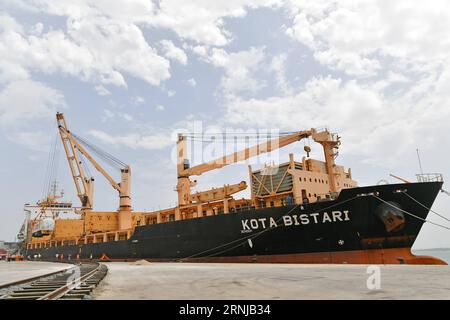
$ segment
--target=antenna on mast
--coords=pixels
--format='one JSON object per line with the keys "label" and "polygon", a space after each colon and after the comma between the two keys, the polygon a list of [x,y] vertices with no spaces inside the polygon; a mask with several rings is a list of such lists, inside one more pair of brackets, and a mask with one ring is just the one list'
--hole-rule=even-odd
{"label": "antenna on mast", "polygon": [[416,151],[418,159],[418,161],[420,169],[421,174],[423,175],[423,171],[420,157],[419,150],[417,147]]}

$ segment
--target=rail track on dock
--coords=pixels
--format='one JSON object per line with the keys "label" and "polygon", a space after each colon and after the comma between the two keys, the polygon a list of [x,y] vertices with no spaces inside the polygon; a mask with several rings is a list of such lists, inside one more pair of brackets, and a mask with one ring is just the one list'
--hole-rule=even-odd
{"label": "rail track on dock", "polygon": [[108,268],[103,264],[95,262],[88,262],[84,263],[75,264],[70,268],[56,272],[54,272],[40,276],[9,283],[1,286],[0,299],[15,300],[76,300],[83,299],[89,296],[92,291],[107,274]]}

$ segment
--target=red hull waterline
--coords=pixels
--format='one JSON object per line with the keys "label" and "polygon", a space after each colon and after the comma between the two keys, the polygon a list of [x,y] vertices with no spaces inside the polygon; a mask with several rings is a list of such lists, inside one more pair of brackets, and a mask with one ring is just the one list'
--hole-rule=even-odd
{"label": "red hull waterline", "polygon": [[[393,248],[391,249],[379,249],[329,252],[292,254],[276,255],[243,256],[186,258],[178,261],[179,262],[223,263],[287,263],[310,264],[399,264],[422,265],[448,265],[444,260],[429,256],[417,256],[412,254],[409,248]],[[105,255],[100,261],[134,261],[137,259],[110,259]],[[160,259],[144,259],[153,262],[167,262],[174,260]]]}

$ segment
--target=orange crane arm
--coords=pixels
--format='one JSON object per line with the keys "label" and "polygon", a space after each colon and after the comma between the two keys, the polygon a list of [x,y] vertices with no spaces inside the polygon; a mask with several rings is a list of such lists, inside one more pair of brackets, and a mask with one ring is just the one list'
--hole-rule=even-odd
{"label": "orange crane arm", "polygon": [[131,199],[130,195],[131,183],[131,168],[125,164],[121,171],[121,182],[117,183],[106,171],[75,138],[72,133],[68,130],[67,123],[63,114],[58,112],[56,118],[57,116],[58,127],[62,140],[72,174],[83,208],[87,209],[91,209],[93,204],[93,178],[88,179],[84,172],[77,150],[87,158],[96,169],[98,171],[104,176],[113,188],[119,192],[119,197],[120,201],[119,211],[126,211],[131,210]]}
{"label": "orange crane arm", "polygon": [[[270,140],[254,146],[217,159],[209,162],[192,167],[187,169],[179,170],[178,175],[179,177],[196,175],[200,175],[206,172],[221,168],[227,165],[246,160],[252,157],[279,149],[300,140],[308,137],[315,133],[315,129],[305,131],[301,131],[275,139]],[[179,140],[178,148],[185,148],[185,143]],[[178,155],[185,155],[187,151],[179,149]],[[179,163],[183,161],[185,159],[179,159]]]}
{"label": "orange crane arm", "polygon": [[93,178],[87,178],[82,166],[81,165],[81,161],[77,152],[76,151],[76,146],[71,138],[70,140],[71,135],[69,133],[70,131],[68,130],[67,123],[62,113],[57,113],[56,117],[58,124],[58,128],[69,165],[74,182],[77,190],[77,194],[80,199],[83,208],[90,209],[93,207]]}
{"label": "orange crane arm", "polygon": [[323,145],[325,160],[329,179],[330,191],[336,192],[335,171],[335,166],[334,159],[337,155],[336,148],[340,145],[339,137],[336,137],[327,130],[318,132],[314,129],[304,131],[300,131],[278,138],[264,142],[254,146],[217,159],[212,161],[189,168],[187,165],[187,151],[186,138],[179,134],[177,145],[177,167],[178,181],[176,189],[178,193],[178,205],[187,205],[191,203],[191,195],[190,191],[191,187],[195,185],[197,181],[190,181],[189,176],[198,175],[235,163],[246,160],[264,153],[270,152],[311,136],[315,141]]}
{"label": "orange crane arm", "polygon": [[278,149],[300,140],[316,134],[315,129],[305,131],[301,131],[288,135],[261,143],[252,147],[248,148],[203,164],[188,168],[185,163],[187,156],[187,151],[186,138],[179,134],[177,145],[177,168],[178,180],[176,190],[178,194],[178,204],[182,206],[190,204],[192,200],[191,195],[191,187],[196,184],[196,181],[191,181],[189,177],[193,175],[200,175],[209,171],[215,170],[231,164],[246,160],[252,157]]}
{"label": "orange crane arm", "polygon": [[106,178],[113,188],[119,191],[121,190],[120,185],[105,171],[102,166],[100,166],[96,160],[86,151],[84,147],[80,145],[66,129],[60,126],[59,130],[65,133],[72,143],[76,149],[78,149],[92,164],[97,170],[98,171]]}
{"label": "orange crane arm", "polygon": [[213,188],[209,190],[195,193],[190,195],[190,200],[194,202],[211,202],[226,199],[228,196],[246,189],[247,185],[245,181],[239,182],[241,183],[230,185],[225,185],[219,188]]}

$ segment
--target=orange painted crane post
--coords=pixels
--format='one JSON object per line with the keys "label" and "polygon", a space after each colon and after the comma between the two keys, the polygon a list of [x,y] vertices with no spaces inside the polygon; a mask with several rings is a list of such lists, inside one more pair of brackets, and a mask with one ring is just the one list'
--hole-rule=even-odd
{"label": "orange painted crane post", "polygon": [[[67,125],[67,121],[62,113],[57,113],[56,117],[59,131],[72,175],[73,179],[75,183],[78,195],[82,204],[82,210],[91,210],[93,206],[93,186],[94,178],[88,178],[85,173],[81,164],[79,152],[95,167],[95,169],[103,175],[113,188],[119,192],[119,208],[118,212],[119,220],[119,230],[131,229],[131,213],[132,209],[131,196],[131,170],[130,166],[126,164],[108,154],[108,157],[121,165],[121,182],[117,183],[106,171],[89,153],[82,144],[90,146],[87,142],[71,133]],[[103,155],[106,152],[102,151]]]}
{"label": "orange painted crane post", "polygon": [[209,162],[192,167],[187,167],[187,150],[186,137],[180,134],[178,137],[177,148],[177,167],[178,181],[176,189],[178,193],[178,202],[180,206],[191,204],[191,189],[196,183],[196,181],[191,181],[189,176],[200,175],[209,171],[219,169],[227,165],[243,161],[256,156],[279,149],[308,137],[312,136],[312,138],[323,146],[324,152],[330,184],[330,188],[332,192],[336,191],[335,175],[334,168],[335,164],[334,159],[337,154],[334,150],[340,145],[339,137],[335,138],[330,132],[326,130],[318,132],[314,129],[304,131],[300,131],[271,140],[259,144]]}
{"label": "orange painted crane post", "polygon": [[312,136],[314,141],[322,145],[324,153],[325,160],[328,177],[329,184],[331,193],[337,191],[336,181],[335,164],[335,159],[338,154],[337,149],[340,145],[340,137],[336,135],[336,137],[327,130],[325,130],[318,132],[314,130]]}
{"label": "orange painted crane post", "polygon": [[56,116],[58,128],[65,152],[76,188],[78,196],[84,210],[89,210],[93,208],[93,197],[94,177],[87,177],[82,166],[77,149],[77,144],[73,138],[68,128],[64,115],[61,113],[57,113]]}

